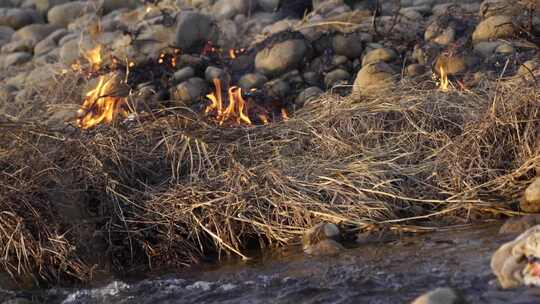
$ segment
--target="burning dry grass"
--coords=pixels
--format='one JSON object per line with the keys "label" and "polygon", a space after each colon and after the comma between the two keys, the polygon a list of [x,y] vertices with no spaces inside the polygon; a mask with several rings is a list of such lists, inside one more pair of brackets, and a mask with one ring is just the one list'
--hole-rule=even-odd
{"label": "burning dry grass", "polygon": [[324,219],[340,224],[352,231],[382,227],[405,231],[423,231],[459,225],[482,216],[488,217],[512,213],[512,204],[540,164],[540,95],[534,86],[525,87],[509,84],[492,84],[483,91],[443,93],[406,86],[378,97],[347,97],[325,96],[296,113],[290,120],[261,127],[224,128],[204,121],[189,111],[114,127],[89,131],[55,132],[34,126],[4,126],[1,137],[0,164],[2,168],[0,183],[0,243],[2,268],[17,278],[32,276],[38,281],[89,280],[105,267],[117,272],[150,267],[191,265],[206,255],[226,253],[243,256],[247,246],[291,243],[307,228]]}

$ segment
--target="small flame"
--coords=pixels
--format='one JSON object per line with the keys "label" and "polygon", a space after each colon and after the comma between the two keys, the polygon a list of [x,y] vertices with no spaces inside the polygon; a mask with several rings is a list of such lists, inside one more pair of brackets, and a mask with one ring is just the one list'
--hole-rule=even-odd
{"label": "small flame", "polygon": [[285,121],[289,120],[289,116],[287,110],[284,108],[281,109],[282,119]]}
{"label": "small flame", "polygon": [[262,114],[258,115],[258,116],[261,122],[265,125],[267,125],[269,122],[268,116],[263,114]]}
{"label": "small flame", "polygon": [[242,95],[242,89],[236,86],[233,86],[228,89],[228,104],[226,108],[224,108],[221,82],[218,78],[213,80],[215,87],[215,92],[206,96],[212,103],[205,109],[205,113],[208,114],[212,112],[216,112],[216,117],[220,124],[221,125],[227,120],[235,119],[238,124],[244,123],[250,126],[252,123],[248,115],[247,104]]}
{"label": "small flame", "polygon": [[95,88],[87,93],[83,104],[77,113],[79,117],[77,120],[77,125],[83,129],[89,129],[103,122],[107,123],[111,123],[117,115],[126,117],[128,113],[124,108],[126,105],[126,98],[122,97],[109,96],[110,92],[114,90],[115,81],[112,79],[106,79],[106,76],[101,76],[97,85]]}
{"label": "small flame", "polygon": [[92,70],[96,71],[100,68],[102,61],[102,56],[101,54],[102,46],[98,44],[96,47],[88,51],[83,53],[83,55],[87,61],[91,64]]}
{"label": "small flame", "polygon": [[440,69],[440,87],[439,85],[440,90],[444,92],[448,92],[449,90],[449,83],[448,76],[443,66],[441,64]]}

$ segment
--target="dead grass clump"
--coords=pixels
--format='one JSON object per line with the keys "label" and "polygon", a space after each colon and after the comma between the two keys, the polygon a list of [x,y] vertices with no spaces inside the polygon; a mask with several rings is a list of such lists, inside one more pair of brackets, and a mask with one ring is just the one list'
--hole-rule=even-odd
{"label": "dead grass clump", "polygon": [[33,274],[48,282],[66,279],[89,280],[99,271],[107,267],[119,273],[156,267],[190,265],[209,255],[233,254],[246,258],[245,249],[255,244],[263,246],[291,243],[306,229],[323,220],[339,223],[350,231],[383,228],[404,231],[425,231],[461,225],[477,217],[490,217],[513,212],[510,205],[539,164],[539,134],[538,93],[534,87],[520,88],[510,85],[494,84],[485,90],[444,93],[406,86],[378,97],[355,96],[343,98],[327,95],[297,112],[291,120],[262,127],[218,127],[189,111],[154,118],[144,117],[117,127],[102,127],[91,131],[51,132],[39,127],[13,125],[2,132],[0,199],[0,212],[9,215],[1,219],[0,248],[3,252],[2,267],[16,277]]}

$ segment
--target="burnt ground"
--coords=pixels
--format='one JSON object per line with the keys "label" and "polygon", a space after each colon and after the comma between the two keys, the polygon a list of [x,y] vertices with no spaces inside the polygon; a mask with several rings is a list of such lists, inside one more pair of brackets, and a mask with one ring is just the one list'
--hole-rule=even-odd
{"label": "burnt ground", "polygon": [[[85,290],[52,290],[44,294],[34,294],[27,292],[18,296],[51,303],[382,303],[408,303],[423,292],[442,286],[450,286],[460,290],[471,303],[539,303],[540,297],[534,289],[522,289],[503,291],[498,288],[489,266],[490,257],[498,246],[512,237],[497,234],[499,224],[490,224],[473,228],[406,237],[391,243],[367,245],[347,250],[338,256],[328,257],[306,257],[294,249],[285,252],[269,254],[245,263],[235,262],[193,269],[189,271],[146,279],[114,281],[103,287]],[[10,298],[15,295],[3,294]]]}

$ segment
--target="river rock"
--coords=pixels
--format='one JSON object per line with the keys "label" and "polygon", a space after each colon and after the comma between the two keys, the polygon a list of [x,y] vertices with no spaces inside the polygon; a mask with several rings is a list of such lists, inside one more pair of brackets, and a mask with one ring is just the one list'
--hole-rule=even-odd
{"label": "river rock", "polygon": [[173,78],[174,82],[179,83],[184,81],[195,76],[195,70],[191,67],[188,66],[181,69],[180,69],[174,73]]}
{"label": "river rock", "polygon": [[387,48],[382,47],[384,48],[377,48],[370,51],[362,58],[362,66],[366,66],[366,65],[382,61],[385,62],[390,62],[396,60],[398,56],[396,52],[394,50]]}
{"label": "river rock", "polygon": [[70,1],[71,0],[33,0],[35,6],[37,10],[40,14],[46,15],[49,9],[53,7],[54,6],[66,3]]}
{"label": "river rock", "polygon": [[424,65],[418,64],[411,64],[406,67],[406,69],[405,74],[409,77],[416,77],[422,75],[426,72],[426,68]]}
{"label": "river rock", "polygon": [[535,80],[536,81],[534,77],[533,76],[538,69],[540,69],[540,60],[534,59],[532,59],[527,61],[520,65],[516,74],[519,76],[525,77],[525,79]]}
{"label": "river rock", "polygon": [[20,40],[27,41],[32,49],[34,48],[37,43],[44,39],[59,28],[58,26],[47,24],[33,24],[24,27],[18,30],[14,33],[12,37],[12,41],[15,40]]}
{"label": "river rock", "polygon": [[494,54],[496,49],[503,43],[500,41],[482,41],[475,44],[474,45],[474,51],[478,54],[484,57],[488,57]]}
{"label": "river rock", "polygon": [[532,182],[526,189],[522,198],[520,202],[520,209],[525,212],[532,213],[540,213],[540,177],[536,177]]}
{"label": "river rock", "polygon": [[471,67],[479,63],[479,59],[477,57],[457,54],[456,55],[444,54],[440,54],[436,59],[433,66],[433,69],[436,74],[440,76],[441,68],[445,70],[447,75],[459,75],[464,73]]}
{"label": "river rock", "polygon": [[88,5],[89,2],[85,1],[74,1],[55,6],[48,11],[47,17],[50,24],[56,25],[62,27],[66,27],[72,22],[76,19],[82,16],[86,13],[92,10],[91,5]]}
{"label": "river rock", "polygon": [[491,259],[490,265],[493,272],[496,276],[501,287],[505,289],[518,287],[524,284],[529,275],[526,271],[527,261],[527,257],[539,257],[540,253],[537,247],[540,242],[540,226],[537,225],[524,232],[515,239],[514,240],[504,244],[496,250]]}
{"label": "river rock", "polygon": [[12,34],[13,36],[14,31],[13,29],[7,26],[0,26],[0,45],[3,45],[11,40]]}
{"label": "river rock", "polygon": [[296,67],[303,60],[307,50],[307,46],[304,40],[294,39],[278,43],[263,49],[257,53],[255,60],[255,67],[258,71],[267,76],[275,76],[286,72]]}
{"label": "river rock", "polygon": [[325,76],[324,81],[326,88],[331,88],[336,85],[343,84],[347,84],[351,77],[350,73],[345,70],[341,69],[337,69],[330,72]]}
{"label": "river rock", "polygon": [[214,5],[212,10],[214,15],[216,19],[221,20],[226,19],[230,19],[239,14],[247,15],[257,4],[257,0],[218,0]]}
{"label": "river rock", "polygon": [[196,48],[199,48],[203,46],[208,42],[217,43],[218,35],[218,29],[214,22],[208,16],[191,11],[183,11],[178,14],[177,20],[176,31],[172,40],[172,45],[182,50],[182,52],[188,52],[192,51]]}
{"label": "river rock", "polygon": [[300,107],[304,107],[303,106],[311,101],[316,99],[324,93],[319,87],[313,86],[314,87],[309,87],[302,91],[297,97],[295,101],[295,104]]}
{"label": "river rock", "polygon": [[213,83],[214,79],[220,79],[223,85],[224,82],[228,82],[229,78],[227,73],[222,69],[214,66],[208,66],[205,71],[205,78],[209,83]]}
{"label": "river rock", "polygon": [[10,8],[0,8],[0,26],[6,26],[16,30],[28,25],[35,23],[39,21],[39,19],[36,12],[30,9]]}
{"label": "river rock", "polygon": [[473,42],[485,41],[500,38],[509,38],[516,34],[516,29],[510,16],[492,16],[478,24],[472,35]]}
{"label": "river rock", "polygon": [[374,93],[391,88],[396,85],[396,79],[395,72],[390,65],[384,62],[379,62],[365,65],[358,73],[354,82],[353,89],[353,93],[358,93],[369,94]]}
{"label": "river rock", "polygon": [[172,94],[174,101],[181,105],[191,104],[197,101],[205,95],[208,91],[208,85],[206,81],[201,78],[195,77],[181,83],[174,88]]}
{"label": "river rock", "polygon": [[349,57],[347,58],[354,59],[360,57],[363,51],[363,42],[364,36],[360,33],[354,33],[350,34],[339,34],[334,36],[332,40],[332,46],[335,53],[339,55],[343,55]]}
{"label": "river rock", "polygon": [[479,10],[479,14],[481,18],[485,19],[490,17],[499,15],[514,16],[518,15],[522,13],[522,7],[516,3],[512,4],[507,0],[486,0],[481,3]]}
{"label": "river rock", "polygon": [[540,224],[540,214],[531,214],[517,217],[513,217],[509,219],[503,224],[499,230],[499,234],[519,234],[524,232],[530,228],[539,224]]}
{"label": "river rock", "polygon": [[34,48],[34,55],[37,56],[47,53],[53,50],[54,49],[58,48],[58,43],[61,38],[68,34],[68,31],[64,29],[60,29],[52,33],[46,38],[36,44]]}
{"label": "river rock", "polygon": [[258,89],[263,87],[264,84],[268,81],[267,77],[259,73],[248,73],[243,76],[239,79],[238,84],[242,89],[246,91],[254,88]]}
{"label": "river rock", "polygon": [[426,29],[424,36],[424,40],[429,41],[445,46],[452,44],[456,39],[456,30],[451,26],[442,27],[438,22],[432,22]]}
{"label": "river rock", "polygon": [[115,11],[122,9],[135,9],[139,4],[140,6],[142,1],[136,0],[104,0],[106,1],[102,1],[101,9],[102,9],[104,14],[108,14]]}
{"label": "river rock", "polygon": [[325,223],[323,222],[306,231],[302,238],[302,247],[305,253],[311,255],[333,255],[341,252],[344,248],[339,242],[341,239],[341,234],[338,226],[331,223]]}
{"label": "river rock", "polygon": [[268,96],[279,99],[284,98],[286,98],[289,94],[291,90],[291,87],[288,82],[283,80],[284,79],[275,79],[273,80],[268,82],[264,84],[264,86],[265,90],[268,95]]}
{"label": "river rock", "polygon": [[463,297],[457,292],[453,289],[449,288],[438,288],[419,297],[412,302],[412,304],[465,304],[467,303]]}
{"label": "river rock", "polygon": [[22,64],[27,62],[31,60],[33,56],[31,54],[24,52],[18,52],[16,53],[9,54],[7,55],[3,55],[1,59],[2,66],[3,68],[7,68],[13,66]]}

